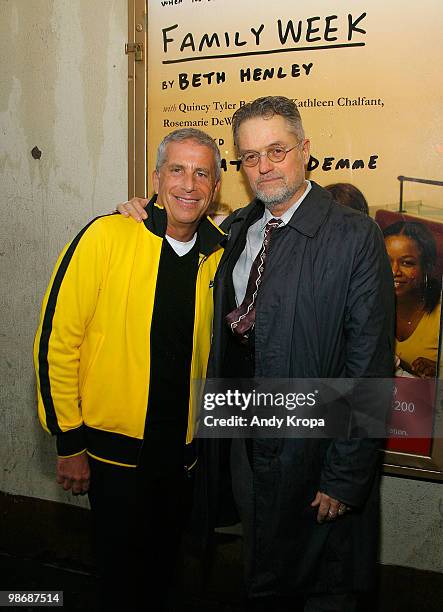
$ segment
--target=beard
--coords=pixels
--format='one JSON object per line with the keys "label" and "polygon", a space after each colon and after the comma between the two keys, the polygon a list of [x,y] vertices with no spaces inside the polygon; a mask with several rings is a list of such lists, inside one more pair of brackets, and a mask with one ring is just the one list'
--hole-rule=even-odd
{"label": "beard", "polygon": [[275,207],[290,201],[301,187],[301,185],[295,184],[289,184],[285,180],[284,184],[279,187],[275,188],[271,191],[262,191],[258,185],[255,190],[255,195],[265,206],[268,210],[272,211]]}

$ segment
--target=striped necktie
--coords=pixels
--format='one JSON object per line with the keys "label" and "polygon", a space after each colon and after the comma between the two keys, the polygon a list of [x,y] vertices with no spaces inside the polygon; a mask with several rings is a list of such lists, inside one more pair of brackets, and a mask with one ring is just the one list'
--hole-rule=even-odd
{"label": "striped necktie", "polygon": [[273,231],[282,224],[282,220],[273,218],[266,224],[265,229],[263,242],[259,252],[252,264],[245,295],[242,303],[225,317],[226,321],[234,335],[239,336],[247,341],[249,332],[254,327],[255,321],[255,303],[259,288],[261,284],[265,267],[265,263],[271,237]]}

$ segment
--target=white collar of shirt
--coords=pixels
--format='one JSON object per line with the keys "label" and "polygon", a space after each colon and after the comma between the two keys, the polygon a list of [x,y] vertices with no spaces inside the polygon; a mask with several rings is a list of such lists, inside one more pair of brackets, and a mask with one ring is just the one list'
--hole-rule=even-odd
{"label": "white collar of shirt", "polygon": [[196,241],[197,237],[197,232],[190,241],[186,242],[182,242],[175,239],[171,237],[166,234],[165,237],[168,242],[177,255],[181,257],[187,254],[193,247]]}
{"label": "white collar of shirt", "polygon": [[265,208],[265,212],[262,218],[261,230],[263,231],[266,225],[270,220],[275,218],[280,219],[283,225],[287,224],[295,212],[308,194],[312,187],[310,180],[306,180],[306,189],[302,195],[284,214],[279,217],[274,217],[271,211],[267,208]]}

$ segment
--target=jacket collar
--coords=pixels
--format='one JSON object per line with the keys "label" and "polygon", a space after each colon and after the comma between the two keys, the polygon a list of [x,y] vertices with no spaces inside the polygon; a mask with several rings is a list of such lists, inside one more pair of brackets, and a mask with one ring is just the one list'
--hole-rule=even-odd
{"label": "jacket collar", "polygon": [[309,237],[313,238],[324,222],[325,218],[329,213],[333,199],[330,193],[325,190],[313,181],[311,181],[312,188],[293,215],[287,225]]}
{"label": "jacket collar", "polygon": [[[301,233],[309,237],[314,237],[329,212],[333,198],[329,193],[313,181],[311,181],[312,188],[293,215],[287,224],[289,226]],[[264,214],[264,205],[259,199],[254,199],[250,204],[236,212],[232,224],[242,221],[248,220],[250,225]]]}
{"label": "jacket collar", "polygon": [[[217,248],[227,235],[208,217],[203,217],[200,222],[197,231],[199,243],[199,251],[204,255],[209,255]],[[167,225],[167,214],[164,207],[157,203],[157,194],[155,194],[148,203],[145,209],[147,215],[147,219],[143,221],[146,228],[160,238],[164,238],[166,233]]]}

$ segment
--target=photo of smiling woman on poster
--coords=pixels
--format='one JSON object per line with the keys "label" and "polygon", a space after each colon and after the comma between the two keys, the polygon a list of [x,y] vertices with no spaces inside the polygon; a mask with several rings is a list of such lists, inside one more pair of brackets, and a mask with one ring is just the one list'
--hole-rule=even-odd
{"label": "photo of smiling woman on poster", "polygon": [[434,378],[437,373],[441,303],[440,299],[441,283],[438,279],[436,268],[437,260],[436,242],[432,232],[422,222],[398,221],[386,227],[383,231],[387,251],[392,268],[396,299],[396,341],[395,345],[396,361],[396,376],[414,376],[424,378]]}

